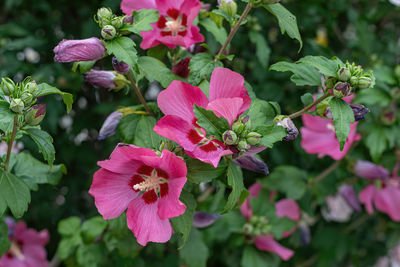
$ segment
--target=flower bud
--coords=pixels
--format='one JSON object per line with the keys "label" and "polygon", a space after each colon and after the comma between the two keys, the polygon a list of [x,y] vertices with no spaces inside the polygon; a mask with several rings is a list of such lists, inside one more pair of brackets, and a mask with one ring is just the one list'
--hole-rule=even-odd
{"label": "flower bud", "polygon": [[101,35],[104,39],[109,40],[115,38],[117,32],[116,31],[115,27],[111,25],[106,25],[102,28],[101,33]]}
{"label": "flower bud", "polygon": [[28,82],[25,86],[24,90],[32,94],[34,94],[37,90],[37,83],[34,81],[30,81],[32,82]]}
{"label": "flower bud", "polygon": [[98,9],[97,13],[97,17],[99,21],[107,21],[111,19],[113,15],[112,10],[108,8],[103,7],[99,9]]}
{"label": "flower bud", "polygon": [[130,67],[127,63],[123,62],[119,62],[116,57],[113,57],[112,60],[112,64],[114,69],[118,72],[123,74],[129,72],[130,68]]}
{"label": "flower bud", "polygon": [[31,126],[35,126],[39,124],[44,119],[46,112],[46,105],[44,104],[34,105],[29,111],[26,112],[24,116],[25,120],[25,123]]}
{"label": "flower bud", "polygon": [[57,62],[69,62],[88,61],[97,60],[103,57],[106,51],[104,44],[100,39],[92,37],[94,38],[79,40],[64,40],[59,43],[54,49],[55,54],[54,59]]}
{"label": "flower bud", "polygon": [[122,17],[114,17],[111,22],[112,26],[113,26],[117,29],[121,28],[123,26],[124,22],[124,18]]}
{"label": "flower bud", "polygon": [[362,89],[366,89],[370,87],[372,82],[372,79],[366,76],[363,76],[359,78],[358,83],[358,88]]}
{"label": "flower bud", "polygon": [[352,87],[356,87],[358,84],[358,78],[356,76],[352,76],[349,81],[349,82]]}
{"label": "flower bud", "polygon": [[381,121],[383,124],[388,126],[393,125],[394,122],[395,124],[396,119],[396,115],[394,110],[390,109],[389,110],[385,110],[381,115]]}
{"label": "flower bud", "polygon": [[225,144],[229,145],[233,145],[237,142],[238,138],[236,133],[234,131],[230,130],[223,132],[223,140]]}
{"label": "flower bud", "polygon": [[328,77],[325,82],[325,85],[327,89],[332,89],[335,85],[337,81],[338,80],[334,77]]}
{"label": "flower bud", "polygon": [[389,171],[387,170],[382,166],[373,164],[372,162],[360,160],[357,160],[357,161],[353,168],[354,173],[358,176],[363,178],[370,179],[383,179],[381,180],[389,179],[390,175]]}
{"label": "flower bud", "polygon": [[117,73],[115,79],[114,77],[114,82],[116,85],[115,89],[114,87],[113,89],[114,91],[118,91],[124,88],[128,83],[128,82],[124,75]]}
{"label": "flower bud", "polygon": [[293,140],[297,138],[299,132],[297,128],[294,124],[292,120],[289,118],[287,117],[277,122],[276,125],[284,127],[286,129],[287,133],[286,137],[283,138],[284,141],[289,141]]}
{"label": "flower bud", "polygon": [[364,119],[366,114],[370,112],[370,110],[364,106],[359,104],[350,104],[351,109],[352,108],[354,115],[355,121],[359,121]]}
{"label": "flower bud", "polygon": [[172,68],[172,72],[179,76],[183,78],[187,78],[188,77],[190,72],[189,65],[191,58],[185,58],[179,62]]}
{"label": "flower bud", "polygon": [[237,11],[237,5],[234,0],[218,0],[218,5],[219,9],[223,11],[229,15],[230,17],[234,17],[236,15]]}
{"label": "flower bud", "polygon": [[110,136],[114,135],[118,125],[123,116],[123,114],[119,111],[114,111],[107,117],[102,126],[99,132],[98,138],[96,139],[101,140],[103,140]]}
{"label": "flower bud", "polygon": [[13,112],[17,113],[21,113],[24,109],[25,105],[24,107],[24,102],[20,99],[12,99],[10,103],[10,108]]}
{"label": "flower bud", "polygon": [[271,230],[271,226],[269,225],[264,225],[261,229],[261,234],[263,235],[267,235],[269,234]]}
{"label": "flower bud", "polygon": [[268,167],[265,162],[257,158],[253,155],[242,155],[237,159],[233,161],[242,168],[252,171],[260,173],[267,175],[269,174],[269,170]]}
{"label": "flower bud", "polygon": [[349,69],[345,67],[341,67],[343,68],[340,68],[337,74],[340,81],[347,82],[351,78],[351,74]]}
{"label": "flower bud", "polygon": [[12,95],[15,89],[15,83],[9,78],[2,78],[2,80],[1,85],[0,85],[3,92],[6,96],[8,96]]}
{"label": "flower bud", "polygon": [[352,186],[348,185],[344,184],[346,185],[342,185],[339,190],[339,194],[341,195],[350,207],[355,211],[359,212],[361,211],[361,207],[356,194]]}
{"label": "flower bud", "polygon": [[24,92],[21,96],[21,100],[25,103],[25,106],[29,106],[32,102],[33,98],[33,95],[32,94],[28,92]]}
{"label": "flower bud", "polygon": [[349,83],[345,82],[338,82],[335,86],[333,92],[336,97],[340,98],[348,96],[351,94],[351,87]]}
{"label": "flower bud", "polygon": [[254,227],[249,223],[245,223],[247,224],[244,224],[243,228],[243,232],[247,235],[252,235],[254,230]]}
{"label": "flower bud", "polygon": [[92,70],[84,74],[85,81],[90,83],[93,85],[102,87],[115,90],[117,91],[123,88],[127,85],[127,81],[124,75],[122,75],[114,71],[106,71]]}
{"label": "flower bud", "polygon": [[248,144],[253,145],[258,145],[262,136],[261,134],[255,132],[251,132],[246,136],[246,140]]}
{"label": "flower bud", "polygon": [[130,24],[132,25],[134,20],[134,19],[132,15],[127,15],[129,16],[125,16],[123,20],[123,23]]}
{"label": "flower bud", "polygon": [[239,134],[243,131],[245,127],[243,123],[239,121],[238,121],[234,123],[233,122],[232,129],[232,130]]}
{"label": "flower bud", "polygon": [[205,212],[197,211],[194,214],[193,222],[193,226],[197,228],[203,228],[207,227],[211,225],[217,220],[221,218],[222,216],[218,214],[209,213]]}
{"label": "flower bud", "polygon": [[249,146],[248,143],[244,140],[243,140],[239,142],[238,145],[238,146],[241,151],[245,151],[249,149],[250,148],[250,144]]}

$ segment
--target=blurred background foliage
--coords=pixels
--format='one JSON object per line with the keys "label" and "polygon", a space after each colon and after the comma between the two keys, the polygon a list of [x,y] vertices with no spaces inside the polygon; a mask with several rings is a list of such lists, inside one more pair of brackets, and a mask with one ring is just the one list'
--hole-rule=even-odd
{"label": "blurred background foliage", "polygon": [[[106,116],[119,106],[137,104],[136,99],[123,92],[114,93],[85,83],[81,75],[71,71],[72,64],[54,63],[52,49],[63,39],[81,39],[99,35],[99,28],[92,18],[99,7],[106,6],[118,14],[120,0],[95,1],[67,0],[3,0],[0,13],[0,77],[9,77],[18,81],[29,75],[35,80],[52,84],[65,91],[73,93],[75,101],[73,110],[68,116],[62,103],[51,95],[41,100],[48,105],[43,128],[53,135],[57,154],[55,163],[64,163],[69,171],[58,186],[42,185],[39,191],[33,193],[29,211],[23,218],[30,227],[39,229],[48,228],[51,233],[51,243],[47,246],[49,258],[55,253],[60,237],[57,231],[57,225],[60,220],[74,215],[84,220],[97,215],[93,200],[88,193],[97,160],[106,159],[120,138],[116,135],[102,142],[96,140],[98,132]],[[282,2],[297,18],[304,46],[299,54],[297,42],[280,33],[275,18],[261,8],[253,11],[246,25],[241,28],[231,44],[236,58],[225,65],[244,75],[260,98],[279,102],[285,115],[302,108],[300,96],[306,92],[315,93],[317,88],[298,88],[289,80],[290,74],[268,71],[268,66],[280,60],[293,61],[305,55],[337,56],[344,61],[356,62],[369,69],[374,69],[377,82],[375,88],[359,94],[355,101],[367,105],[372,111],[358,127],[363,139],[351,155],[351,159],[360,158],[375,161],[391,170],[396,161],[395,150],[400,145],[399,116],[398,110],[399,98],[400,70],[395,68],[400,62],[400,8],[385,0],[305,0],[301,1],[283,0]],[[318,214],[326,196],[337,192],[338,184],[345,180],[355,180],[350,171],[351,160],[317,185],[312,185],[300,202],[301,208],[317,220],[311,229],[311,244],[301,247],[300,230],[282,243],[292,248],[297,247],[294,258],[286,266],[344,266],[351,263],[355,266],[372,266],[400,237],[400,226],[383,214],[372,217],[356,213],[350,222],[341,224],[323,221]],[[186,254],[189,258],[201,252],[209,255],[209,266],[238,266],[241,261],[241,251],[236,250],[245,242],[243,236],[231,233],[237,231],[243,219],[233,212],[202,232],[195,230],[192,235],[201,235],[208,248],[198,244],[178,252],[173,242],[165,245],[153,244],[139,251],[132,234],[125,232],[126,240],[118,245],[120,257],[113,253],[106,261],[103,253],[91,254],[104,260],[102,266],[113,263],[119,266],[133,266],[132,257],[138,266],[175,266],[179,264],[179,253]],[[308,155],[300,148],[300,136],[295,142],[282,142],[262,153],[262,157],[272,170],[278,165],[294,165],[307,171],[310,177],[317,175],[333,163],[330,158],[319,159],[314,155]],[[219,48],[213,37],[202,28],[211,50]],[[258,176],[254,173],[245,172],[247,186],[252,184]],[[111,69],[111,62],[101,61],[99,65],[106,69]],[[200,204],[199,208],[212,205],[212,199]],[[23,140],[25,147],[34,146],[27,140]],[[360,190],[363,182],[358,180],[356,187]],[[298,119],[294,122],[299,128],[302,121]],[[248,256],[254,248],[246,248]],[[215,6],[217,1],[206,1]],[[147,84],[141,84],[143,89],[147,90]],[[263,38],[254,37],[255,33]],[[276,258],[272,257],[271,266]],[[244,5],[240,2],[241,11]]]}

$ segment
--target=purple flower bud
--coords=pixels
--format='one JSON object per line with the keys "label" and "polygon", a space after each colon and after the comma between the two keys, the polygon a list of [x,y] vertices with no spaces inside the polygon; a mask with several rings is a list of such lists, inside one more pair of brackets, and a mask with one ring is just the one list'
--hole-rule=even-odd
{"label": "purple flower bud", "polygon": [[355,192],[352,186],[348,185],[344,184],[346,185],[342,185],[339,190],[339,194],[343,197],[349,206],[355,211],[359,212],[361,211],[361,207]]}
{"label": "purple flower bud", "polygon": [[85,80],[85,81],[97,86],[98,86],[111,89],[116,87],[114,80],[116,77],[116,73],[112,71],[111,71],[90,70],[90,71],[84,74]]}
{"label": "purple flower bud", "polygon": [[311,233],[310,228],[308,224],[304,222],[300,222],[299,226],[300,230],[300,241],[303,246],[305,246],[309,244],[311,240]]}
{"label": "purple flower bud", "polygon": [[364,106],[359,104],[350,104],[351,109],[352,108],[354,115],[355,121],[359,121],[364,119],[366,114],[370,112],[370,110]]}
{"label": "purple flower bud", "polygon": [[199,228],[204,228],[209,226],[213,224],[214,222],[222,217],[221,215],[210,213],[198,211],[197,210],[194,214],[193,225],[194,227]]}
{"label": "purple flower bud", "polygon": [[191,58],[185,58],[179,62],[172,68],[172,72],[179,76],[183,78],[187,78],[189,75],[190,70],[189,69],[189,65]]}
{"label": "purple flower bud", "polygon": [[286,138],[285,136],[283,139],[285,141],[289,141],[293,140],[297,138],[299,132],[297,128],[293,122],[290,118],[285,118],[277,122],[277,125],[286,128],[287,132]]}
{"label": "purple flower bud", "polygon": [[130,68],[130,67],[127,63],[123,62],[119,62],[116,57],[113,57],[112,60],[112,64],[115,70],[118,72],[123,74],[129,72]]}
{"label": "purple flower bud", "polygon": [[97,38],[93,37],[88,39],[78,40],[64,40],[59,43],[54,49],[55,54],[54,59],[57,62],[71,62],[86,61],[97,60],[103,57],[106,51],[105,47],[102,41]]}
{"label": "purple flower bud", "polygon": [[237,159],[233,161],[242,168],[252,171],[260,173],[267,175],[269,174],[269,170],[267,165],[261,160],[252,155],[244,155],[240,157]]}
{"label": "purple flower bud", "polygon": [[357,160],[356,164],[354,166],[353,170],[356,175],[363,178],[370,179],[382,179],[382,180],[390,178],[390,174],[388,170],[387,170],[382,166],[373,164],[373,163],[367,161]]}
{"label": "purple flower bud", "polygon": [[345,82],[338,82],[335,86],[333,92],[335,96],[340,98],[343,97],[349,96],[351,93],[351,87],[349,83]]}
{"label": "purple flower bud", "polygon": [[96,139],[100,140],[103,140],[110,136],[114,135],[117,127],[123,115],[120,111],[114,111],[107,117],[102,126],[99,132],[98,138]]}

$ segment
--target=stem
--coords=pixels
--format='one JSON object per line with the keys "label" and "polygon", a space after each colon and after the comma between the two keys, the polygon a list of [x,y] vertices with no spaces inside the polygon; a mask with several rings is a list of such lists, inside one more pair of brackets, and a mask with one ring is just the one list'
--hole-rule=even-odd
{"label": "stem", "polygon": [[59,265],[61,262],[58,256],[58,254],[55,254],[52,259],[51,262],[50,262],[48,267],[55,267],[59,266]]}
{"label": "stem", "polygon": [[206,199],[215,189],[215,187],[213,186],[211,186],[207,188],[197,199],[198,202],[200,203],[206,200]]}
{"label": "stem", "polygon": [[240,26],[242,22],[252,8],[252,4],[249,2],[246,7],[241,16],[237,22],[231,30],[225,42],[219,51],[216,57],[217,60],[221,55],[222,55],[229,44],[233,38]]}
{"label": "stem", "polygon": [[336,168],[338,168],[342,160],[337,160],[320,174],[312,181],[315,183],[317,183],[333,172]]}
{"label": "stem", "polygon": [[327,98],[333,94],[330,93],[325,93],[324,95],[315,101],[311,104],[305,107],[301,110],[292,114],[291,113],[288,117],[291,119],[296,118],[304,114],[310,110],[312,108]]}
{"label": "stem", "polygon": [[7,171],[8,170],[9,164],[12,148],[15,138],[18,128],[18,115],[15,115],[14,118],[13,130],[9,141],[8,144],[6,159],[5,164],[5,171]]}
{"label": "stem", "polygon": [[133,78],[129,71],[126,75],[129,80],[130,81],[133,88],[133,90],[141,103],[144,107],[147,113],[151,114],[149,115],[154,115],[150,108],[148,106],[144,98],[136,84]]}

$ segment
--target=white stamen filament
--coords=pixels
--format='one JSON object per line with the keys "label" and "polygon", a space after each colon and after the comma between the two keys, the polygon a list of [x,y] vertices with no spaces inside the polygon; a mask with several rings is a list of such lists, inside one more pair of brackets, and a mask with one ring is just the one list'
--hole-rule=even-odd
{"label": "white stamen filament", "polygon": [[17,243],[13,241],[11,244],[9,251],[11,254],[17,258],[22,261],[23,259],[24,261],[25,257],[22,252],[20,248]]}
{"label": "white stamen filament", "polygon": [[183,25],[182,27],[180,20],[171,20],[166,22],[166,26],[171,32],[173,36],[175,36],[181,31],[185,31],[186,29]]}
{"label": "white stamen filament", "polygon": [[142,182],[134,185],[133,188],[136,190],[144,191],[148,191],[154,189],[159,190],[160,178],[156,176],[150,176]]}

